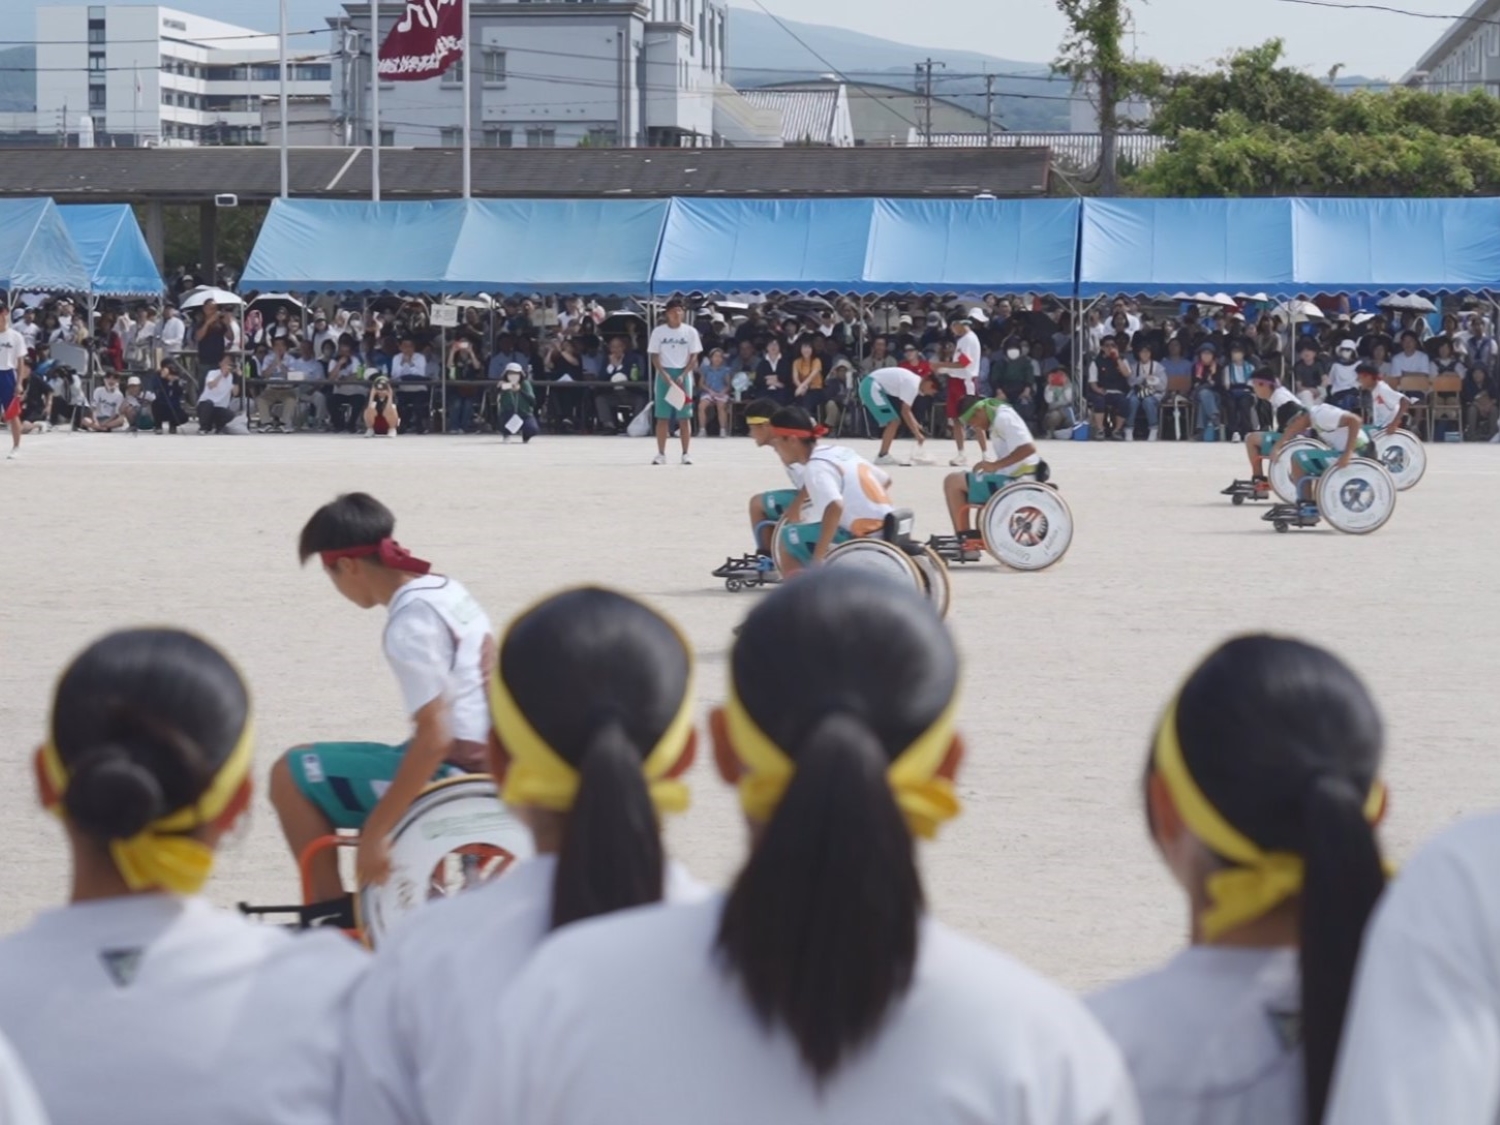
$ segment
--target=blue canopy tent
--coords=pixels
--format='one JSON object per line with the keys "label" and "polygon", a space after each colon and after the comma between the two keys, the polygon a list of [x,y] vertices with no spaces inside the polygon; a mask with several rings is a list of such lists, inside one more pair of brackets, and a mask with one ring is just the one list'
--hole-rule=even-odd
{"label": "blue canopy tent", "polygon": [[51,199],[0,199],[0,291],[85,292],[89,286],[89,275],[72,240],[58,207]]}
{"label": "blue canopy tent", "polygon": [[58,209],[90,277],[89,292],[96,296],[135,297],[157,297],[163,292],[164,285],[131,207],[125,204],[82,204],[62,206]]}
{"label": "blue canopy tent", "polygon": [[280,199],[273,201],[241,279],[242,287],[265,291],[355,293],[439,293],[449,290],[448,268],[462,233],[468,208],[462,201],[402,202],[368,202]]}
{"label": "blue canopy tent", "polygon": [[653,280],[653,291],[659,294],[684,293],[862,292],[870,232],[876,201],[869,199],[727,199],[673,198],[670,203]]}
{"label": "blue canopy tent", "polygon": [[490,293],[583,294],[643,296],[650,292],[651,277],[668,212],[666,200],[478,200],[470,202],[442,291],[452,293]]}
{"label": "blue canopy tent", "polygon": [[1071,296],[1075,285],[1080,207],[1078,200],[949,200],[875,199],[861,289],[863,293],[1024,291]]}
{"label": "blue canopy tent", "polygon": [[1305,293],[1351,293],[1384,294],[1399,291],[1434,293],[1482,292],[1500,287],[1500,199],[1335,199],[1290,199],[1293,223],[1294,275],[1298,290]]}

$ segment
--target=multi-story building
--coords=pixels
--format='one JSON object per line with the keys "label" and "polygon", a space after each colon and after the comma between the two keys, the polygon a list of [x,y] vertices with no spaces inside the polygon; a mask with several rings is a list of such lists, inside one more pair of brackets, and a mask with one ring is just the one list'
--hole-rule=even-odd
{"label": "multi-story building", "polygon": [[1463,93],[1477,89],[1500,95],[1500,21],[1500,0],[1475,0],[1466,12],[1453,23],[1421,57],[1413,69],[1403,77],[1402,84],[1439,93]]}
{"label": "multi-story building", "polygon": [[[280,92],[279,44],[276,36],[154,5],[43,6],[36,9],[37,65],[36,129],[39,134],[75,132],[81,116],[92,118],[95,145],[245,144],[260,141],[262,98]],[[321,43],[304,39],[291,46],[288,88],[296,96],[329,95],[331,68]]]}
{"label": "multi-story building", "polygon": [[[469,19],[474,73],[471,82],[473,145],[496,147],[568,147],[584,145],[706,146],[715,143],[714,104],[726,70],[727,10],[722,0],[473,0]],[[381,143],[398,146],[459,146],[462,142],[462,62],[457,62],[442,76],[421,82],[381,83],[379,97]],[[330,21],[333,29],[333,102],[336,116],[345,124],[345,143],[366,144],[371,141],[369,4],[354,0]],[[377,45],[406,10],[405,2],[380,3]]]}

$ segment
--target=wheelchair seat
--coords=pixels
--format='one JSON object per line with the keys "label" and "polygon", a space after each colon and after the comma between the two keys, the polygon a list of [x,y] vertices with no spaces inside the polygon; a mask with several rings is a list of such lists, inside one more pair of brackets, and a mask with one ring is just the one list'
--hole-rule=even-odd
{"label": "wheelchair seat", "polygon": [[896,509],[886,514],[880,537],[886,542],[899,546],[910,540],[914,527],[914,512],[910,509]]}

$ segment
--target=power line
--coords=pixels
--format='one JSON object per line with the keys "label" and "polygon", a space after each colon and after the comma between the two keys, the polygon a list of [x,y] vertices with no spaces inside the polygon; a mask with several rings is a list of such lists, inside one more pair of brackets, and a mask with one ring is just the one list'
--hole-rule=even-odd
{"label": "power line", "polygon": [[[49,46],[68,46],[85,45],[99,47],[121,45],[139,45],[166,42],[189,46],[199,43],[261,39],[278,40],[278,33],[247,32],[233,35],[205,36],[188,39],[164,35],[154,38],[128,39],[111,39],[100,42],[89,40],[0,40],[0,47]],[[287,32],[289,38],[328,34],[329,28],[292,31]]]}
{"label": "power line", "polygon": [[1450,15],[1417,11],[1381,4],[1357,2],[1350,0],[1277,0],[1279,2],[1303,6],[1358,11],[1371,11],[1423,19],[1451,22],[1462,22],[1500,26],[1500,19],[1463,15]]}

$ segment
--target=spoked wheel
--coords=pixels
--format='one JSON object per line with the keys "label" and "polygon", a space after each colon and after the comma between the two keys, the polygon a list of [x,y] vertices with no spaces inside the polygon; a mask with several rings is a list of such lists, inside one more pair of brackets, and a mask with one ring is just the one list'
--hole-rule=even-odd
{"label": "spoked wheel", "polygon": [[909,556],[922,576],[929,600],[940,618],[946,618],[951,604],[951,586],[946,563],[940,555],[929,546],[924,546],[921,553]]}
{"label": "spoked wheel", "polygon": [[1044,569],[1061,559],[1071,544],[1074,526],[1073,516],[1067,502],[1056,489],[1029,482],[1008,485],[991,497],[982,510],[978,521],[986,550],[1000,562],[1014,569],[1030,571]]}

